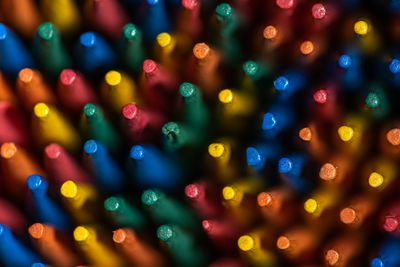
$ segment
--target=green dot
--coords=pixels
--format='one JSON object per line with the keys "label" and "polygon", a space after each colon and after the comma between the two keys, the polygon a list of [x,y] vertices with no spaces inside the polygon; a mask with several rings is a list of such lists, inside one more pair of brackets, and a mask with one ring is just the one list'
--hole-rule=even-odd
{"label": "green dot", "polygon": [[89,103],[84,106],[83,111],[86,117],[90,117],[94,116],[97,112],[97,108],[96,105]]}
{"label": "green dot", "polygon": [[378,95],[379,94],[373,93],[369,93],[366,99],[366,101],[365,101],[367,106],[371,108],[375,108],[379,106],[380,104],[380,99]]}
{"label": "green dot", "polygon": [[179,89],[180,93],[183,97],[189,97],[194,95],[196,91],[196,86],[193,85],[193,84],[186,82],[185,82],[181,84]]}
{"label": "green dot", "polygon": [[119,209],[121,205],[121,199],[116,197],[110,197],[104,201],[104,208],[108,211],[115,211]]}
{"label": "green dot", "polygon": [[41,24],[38,29],[38,33],[41,38],[48,41],[52,39],[55,34],[56,29],[55,28],[53,24],[49,22],[44,22],[46,23]]}
{"label": "green dot", "polygon": [[131,23],[129,23],[125,25],[123,29],[124,36],[128,39],[131,40],[135,39],[136,35],[137,37],[139,33],[139,31],[135,25]]}
{"label": "green dot", "polygon": [[168,241],[173,235],[173,230],[171,226],[167,225],[161,225],[157,230],[157,236],[160,240],[164,241]]}
{"label": "green dot", "polygon": [[166,135],[173,134],[178,135],[180,131],[179,126],[177,123],[173,122],[169,122],[165,124],[162,129],[163,134]]}
{"label": "green dot", "polygon": [[227,18],[231,16],[233,14],[233,10],[231,6],[227,3],[222,3],[216,7],[216,14],[221,17],[223,18]]}
{"label": "green dot", "polygon": [[248,61],[243,64],[243,69],[246,74],[250,76],[253,76],[258,72],[259,68],[258,64],[256,62],[252,61]]}
{"label": "green dot", "polygon": [[148,206],[152,205],[158,201],[161,196],[161,192],[159,192],[155,190],[147,190],[143,192],[141,199],[143,204],[148,205]]}

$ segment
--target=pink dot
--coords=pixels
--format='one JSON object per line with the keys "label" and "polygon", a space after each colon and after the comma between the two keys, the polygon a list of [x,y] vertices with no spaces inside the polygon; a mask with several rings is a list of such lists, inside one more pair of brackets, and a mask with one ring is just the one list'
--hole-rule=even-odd
{"label": "pink dot", "polygon": [[154,72],[157,66],[156,62],[152,60],[148,59],[144,61],[143,66],[143,70],[146,74],[150,74],[150,73]]}
{"label": "pink dot", "polygon": [[211,223],[207,220],[203,220],[202,223],[203,228],[208,231],[211,229]]}
{"label": "pink dot", "polygon": [[396,230],[398,226],[398,220],[396,218],[389,216],[387,217],[386,217],[383,225],[383,229],[388,232],[392,232]]}
{"label": "pink dot", "polygon": [[56,159],[60,156],[62,148],[60,145],[54,143],[52,144],[48,144],[50,145],[46,146],[45,151],[46,156],[51,159]]}
{"label": "pink dot", "polygon": [[66,69],[62,71],[60,75],[60,82],[64,85],[70,85],[76,80],[77,74],[74,70],[68,69]]}
{"label": "pink dot", "polygon": [[315,19],[321,19],[325,17],[326,13],[326,9],[324,5],[320,3],[319,3],[312,5],[312,14]]}
{"label": "pink dot", "polygon": [[280,8],[284,9],[288,9],[294,6],[294,0],[276,0],[276,3]]}
{"label": "pink dot", "polygon": [[198,196],[199,195],[199,191],[197,185],[194,184],[190,184],[185,187],[185,192],[186,196],[190,198],[194,198]]}
{"label": "pink dot", "polygon": [[122,108],[122,116],[126,119],[132,119],[136,116],[137,112],[138,109],[136,104],[132,103],[130,103],[126,105]]}
{"label": "pink dot", "polygon": [[199,5],[199,1],[197,0],[182,0],[182,4],[186,9],[193,10]]}
{"label": "pink dot", "polygon": [[325,90],[321,89],[321,90],[316,91],[313,96],[315,102],[320,103],[318,104],[322,104],[326,103],[327,99],[327,92]]}

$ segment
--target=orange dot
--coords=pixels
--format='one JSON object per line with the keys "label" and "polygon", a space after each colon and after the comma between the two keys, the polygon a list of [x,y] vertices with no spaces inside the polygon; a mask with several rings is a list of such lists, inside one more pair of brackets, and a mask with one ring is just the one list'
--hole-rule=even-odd
{"label": "orange dot", "polygon": [[207,57],[208,56],[210,52],[210,48],[207,44],[203,43],[198,43],[194,46],[193,50],[193,53],[196,58],[199,59],[203,59]]}
{"label": "orange dot", "polygon": [[300,50],[303,55],[307,55],[311,54],[314,50],[314,46],[312,42],[310,41],[305,41],[301,44],[300,49]]}
{"label": "orange dot", "polygon": [[325,163],[321,168],[319,174],[320,178],[324,180],[332,180],[336,177],[337,173],[336,168],[333,164],[329,163]]}
{"label": "orange dot", "polygon": [[17,148],[14,143],[5,143],[1,146],[0,151],[0,153],[3,158],[8,159],[12,158],[17,152]]}
{"label": "orange dot", "polygon": [[312,133],[310,128],[309,127],[306,127],[302,128],[299,132],[299,137],[304,141],[310,141],[312,137]]}
{"label": "orange dot", "polygon": [[389,143],[395,146],[400,145],[400,130],[399,128],[395,128],[390,130],[389,130],[386,135],[386,138]]}
{"label": "orange dot", "polygon": [[36,239],[40,239],[43,236],[44,232],[44,225],[40,223],[35,223],[29,227],[28,231],[31,236]]}
{"label": "orange dot", "polygon": [[351,224],[355,222],[357,217],[356,214],[355,210],[351,208],[345,208],[341,210],[340,215],[340,219],[343,223],[347,224]]}
{"label": "orange dot", "polygon": [[272,198],[271,194],[265,192],[261,192],[257,197],[257,202],[260,207],[265,207],[271,205],[272,199]]}
{"label": "orange dot", "polygon": [[120,243],[124,242],[125,238],[126,240],[127,235],[125,230],[123,229],[118,229],[114,231],[113,232],[113,241],[116,243]]}
{"label": "orange dot", "polygon": [[290,240],[285,236],[280,236],[277,241],[277,247],[282,250],[288,249],[290,246]]}
{"label": "orange dot", "polygon": [[328,264],[332,266],[336,264],[339,260],[340,257],[338,252],[336,250],[332,249],[328,250],[325,256],[325,259]]}
{"label": "orange dot", "polygon": [[274,26],[270,25],[266,27],[265,28],[263,32],[263,35],[265,39],[271,40],[271,39],[275,38],[278,32],[276,28]]}
{"label": "orange dot", "polygon": [[29,68],[24,68],[26,69],[22,69],[19,73],[18,76],[21,81],[25,83],[28,83],[32,81],[34,74],[33,70]]}

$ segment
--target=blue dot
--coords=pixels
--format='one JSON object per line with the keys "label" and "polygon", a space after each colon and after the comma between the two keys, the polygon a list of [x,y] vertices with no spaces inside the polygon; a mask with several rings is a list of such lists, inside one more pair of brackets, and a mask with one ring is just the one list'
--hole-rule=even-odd
{"label": "blue dot", "polygon": [[0,23],[0,40],[4,40],[7,36],[7,31],[8,33],[7,27],[2,23]]}
{"label": "blue dot", "polygon": [[35,263],[30,266],[32,267],[47,267],[42,263]]}
{"label": "blue dot", "polygon": [[160,1],[158,0],[147,0],[147,3],[150,5],[154,5],[158,3]]}
{"label": "blue dot", "polygon": [[265,130],[270,130],[274,128],[276,126],[277,122],[276,118],[275,118],[274,114],[270,113],[266,113],[264,116],[262,125],[262,129]]}
{"label": "blue dot", "polygon": [[34,190],[40,187],[43,183],[43,177],[42,177],[39,175],[33,174],[35,175],[30,175],[27,179],[28,188],[31,190]]}
{"label": "blue dot", "polygon": [[351,65],[351,60],[350,56],[345,54],[346,55],[341,55],[339,58],[338,63],[340,67],[346,69],[350,67]]}
{"label": "blue dot", "polygon": [[274,82],[274,87],[277,89],[275,90],[283,91],[281,90],[285,90],[287,89],[289,85],[289,81],[286,77],[282,76],[278,77]]}
{"label": "blue dot", "polygon": [[84,151],[88,154],[92,154],[96,153],[98,149],[98,145],[95,140],[89,140],[85,142],[84,147]]}
{"label": "blue dot", "polygon": [[91,32],[86,32],[80,36],[80,43],[84,46],[89,48],[94,46],[96,41],[96,37],[95,33]]}
{"label": "blue dot", "polygon": [[130,152],[130,156],[133,160],[134,159],[138,160],[143,158],[144,154],[144,149],[143,147],[139,145],[134,145],[136,146],[133,146]]}
{"label": "blue dot", "polygon": [[375,258],[371,261],[371,265],[369,266],[374,267],[384,267],[384,265],[383,261],[379,258]]}
{"label": "blue dot", "polygon": [[262,160],[261,156],[257,150],[257,149],[253,147],[248,147],[246,151],[247,162],[249,166],[254,166],[259,164]]}
{"label": "blue dot", "polygon": [[282,173],[287,173],[291,171],[293,167],[293,165],[292,161],[288,158],[281,158],[279,161],[278,166],[279,172]]}
{"label": "blue dot", "polygon": [[394,59],[390,62],[389,69],[393,74],[396,74],[400,72],[400,60],[396,59]]}
{"label": "blue dot", "polygon": [[0,224],[0,237],[7,228],[7,226],[3,224]]}

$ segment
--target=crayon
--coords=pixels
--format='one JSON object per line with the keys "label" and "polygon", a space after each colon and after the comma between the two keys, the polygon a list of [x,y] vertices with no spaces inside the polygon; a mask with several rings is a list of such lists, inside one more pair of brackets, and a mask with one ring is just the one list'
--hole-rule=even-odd
{"label": "crayon", "polygon": [[204,266],[206,259],[205,251],[200,248],[196,247],[195,240],[189,233],[182,229],[178,226],[174,225],[161,225],[157,230],[157,236],[166,246],[176,264],[186,266],[196,267],[197,266]]}
{"label": "crayon", "polygon": [[74,239],[90,263],[96,266],[112,267],[113,266],[123,266],[123,260],[109,247],[105,243],[101,241],[98,230],[93,227],[89,226],[79,226],[74,229],[73,235]]}
{"label": "crayon", "polygon": [[124,25],[122,35],[120,38],[120,56],[125,65],[131,70],[136,73],[140,73],[139,72],[146,57],[145,51],[143,45],[143,34],[141,30],[137,25],[131,23],[127,23],[129,24]]}
{"label": "crayon", "polygon": [[86,134],[90,138],[97,140],[105,145],[109,150],[116,151],[120,149],[121,145],[119,140],[120,140],[118,133],[116,129],[106,117],[101,107],[92,103],[88,103],[84,105],[81,120],[81,124],[82,132]]}
{"label": "crayon", "polygon": [[84,160],[87,166],[91,171],[95,179],[95,183],[99,186],[101,190],[107,193],[114,193],[120,191],[123,187],[125,183],[125,175],[120,167],[111,156],[108,149],[100,142],[91,139],[85,142],[83,147],[84,153]]}
{"label": "crayon", "polygon": [[35,218],[36,216],[39,221],[50,224],[59,229],[69,229],[71,224],[67,215],[48,195],[48,189],[49,185],[46,179],[39,175],[34,175],[27,176],[27,185],[32,197],[33,207]]}
{"label": "crayon", "polygon": [[109,45],[105,39],[98,34],[94,32],[86,32],[81,34],[76,49],[76,53],[75,57],[80,60],[78,62],[80,67],[85,73],[92,74],[97,72],[101,72],[112,68],[115,64],[116,57],[115,53]]}
{"label": "crayon", "polygon": [[106,211],[110,214],[113,220],[119,226],[123,226],[135,228],[143,228],[145,223],[145,219],[141,212],[136,208],[130,204],[122,197],[114,196],[116,197],[111,197],[107,198],[104,202],[104,207]]}
{"label": "crayon", "polygon": [[3,265],[7,267],[20,266],[29,266],[34,263],[40,260],[38,256],[32,251],[24,245],[16,238],[8,227],[4,224],[0,224],[0,261]]}
{"label": "crayon", "polygon": [[[45,14],[48,20],[52,22],[59,29],[61,33],[66,35],[70,35],[76,32],[81,23],[81,19],[78,8],[74,1],[68,0],[45,0],[41,2],[41,7],[43,14]],[[62,14],[59,14],[59,10],[63,10]]]}
{"label": "crayon", "polygon": [[37,32],[35,39],[34,46],[34,50],[37,60],[40,64],[41,70],[45,73],[49,75],[54,77],[58,75],[62,70],[71,66],[71,60],[64,47],[61,40],[59,32],[53,24],[49,22],[45,22],[38,27]]}
{"label": "crayon", "polygon": [[0,124],[4,127],[0,134],[0,143],[11,142],[20,145],[26,145],[30,142],[30,138],[28,135],[28,130],[27,123],[22,113],[8,101],[0,101]]}
{"label": "crayon", "polygon": [[132,175],[138,185],[145,188],[157,186],[168,191],[175,188],[181,183],[182,176],[182,172],[177,164],[173,161],[165,154],[157,148],[151,145],[134,145],[130,151],[130,158]]}
{"label": "crayon", "polygon": [[58,185],[60,185],[66,181],[71,179],[76,182],[90,182],[92,179],[86,170],[84,170],[74,158],[61,146],[55,143],[51,143],[45,147],[44,152],[44,164],[46,172],[50,175],[51,181]]}
{"label": "crayon", "polygon": [[38,102],[34,107],[31,121],[31,125],[34,137],[36,141],[38,146],[42,148],[51,143],[58,143],[69,151],[75,152],[79,149],[81,142],[81,138],[76,130],[69,120],[54,106],[47,104],[43,102]]}
{"label": "crayon", "polygon": [[196,229],[199,225],[195,216],[189,208],[173,198],[170,197],[161,191],[157,189],[148,189],[143,192],[141,198],[142,203],[145,207],[153,221],[158,224],[169,223],[175,224],[187,228]]}
{"label": "crayon", "polygon": [[88,82],[85,78],[80,72],[70,69],[65,69],[61,71],[59,76],[57,88],[57,95],[60,102],[67,110],[75,114],[81,114],[83,106],[87,103],[97,103],[98,101],[97,97]]}
{"label": "crayon", "polygon": [[101,88],[101,96],[104,102],[105,102],[116,112],[120,112],[121,108],[125,105],[131,102],[141,102],[137,95],[136,88],[134,81],[125,73],[113,70],[109,70],[104,77],[104,82]]}
{"label": "crayon", "polygon": [[0,65],[3,72],[12,76],[15,78],[21,69],[29,67],[34,67],[34,62],[31,56],[28,52],[19,38],[4,24],[0,22],[0,53],[1,57],[0,61]]}
{"label": "crayon", "polygon": [[137,143],[147,142],[157,140],[160,134],[162,127],[166,122],[166,118],[163,114],[154,110],[145,108],[135,103],[128,103],[122,107],[121,111],[122,115],[122,126],[128,139],[132,142]]}
{"label": "crayon", "polygon": [[38,250],[42,257],[46,259],[52,266],[63,267],[72,266],[76,266],[81,260],[77,254],[72,248],[72,240],[68,240],[68,239],[64,232],[57,230],[52,226],[46,224],[40,223],[33,223],[29,228],[29,234],[37,250]]}
{"label": "crayon", "polygon": [[129,228],[119,228],[113,232],[113,240],[116,247],[126,258],[130,263],[136,266],[151,267],[157,267],[166,266],[165,260],[162,254],[144,241],[139,237],[135,231]]}
{"label": "crayon", "polygon": [[13,143],[3,143],[0,148],[0,152],[1,158],[0,162],[2,171],[2,173],[5,177],[5,181],[4,185],[7,193],[12,197],[23,198],[27,192],[26,180],[29,175],[35,174],[44,175],[44,171],[43,171],[38,163],[32,155],[27,152],[24,148],[17,145]]}
{"label": "crayon", "polygon": [[107,0],[96,1],[92,0],[86,0],[84,6],[85,17],[88,22],[94,27],[98,30],[115,39],[116,39],[121,35],[122,31],[122,27],[127,23],[128,19],[126,12],[118,2]]}
{"label": "crayon", "polygon": [[55,97],[47,84],[44,79],[40,72],[29,68],[23,68],[18,74],[16,85],[17,94],[19,100],[26,110],[31,111],[37,103],[42,102],[53,104],[56,102]]}

